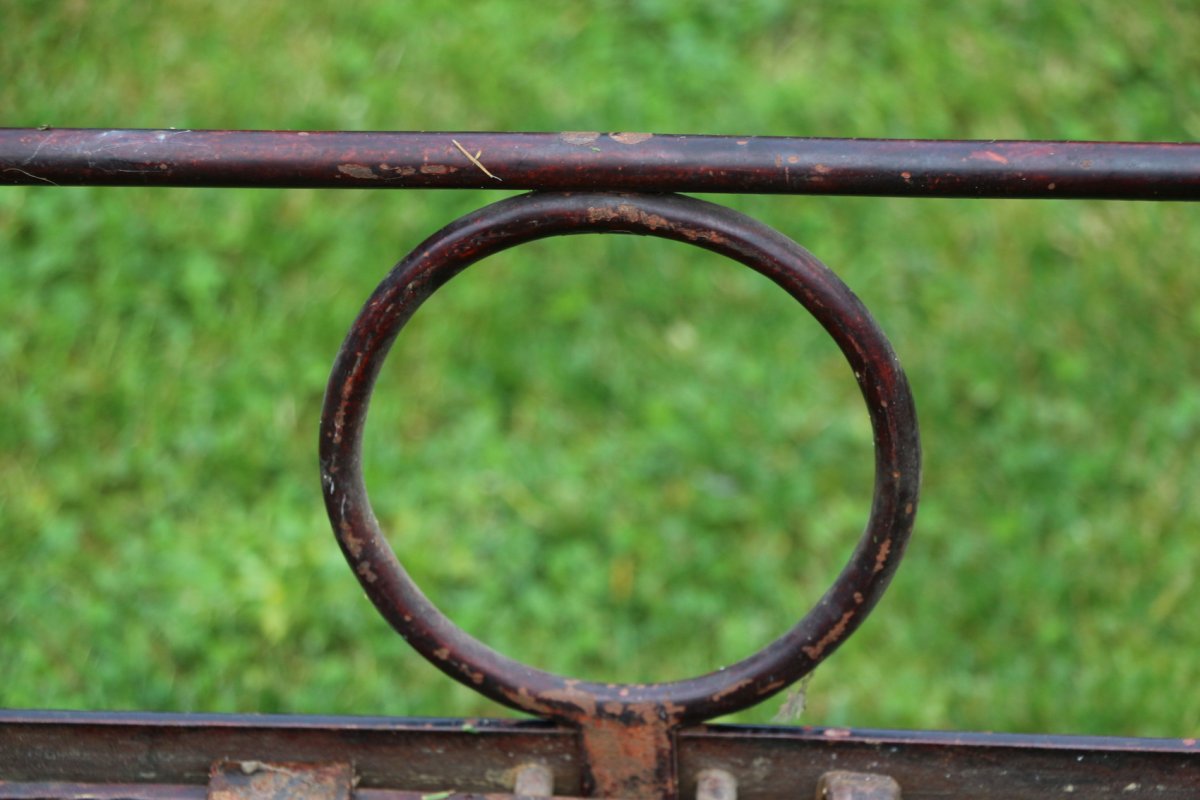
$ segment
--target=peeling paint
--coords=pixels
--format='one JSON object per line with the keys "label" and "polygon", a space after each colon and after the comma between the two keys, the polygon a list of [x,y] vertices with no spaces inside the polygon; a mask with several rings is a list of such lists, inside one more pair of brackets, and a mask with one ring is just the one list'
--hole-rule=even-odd
{"label": "peeling paint", "polygon": [[[528,134],[471,132],[458,134],[471,153],[513,188],[538,190],[653,191],[706,191],[905,195],[971,197],[1059,197],[1099,199],[1200,200],[1196,143],[931,141],[820,139],[789,137],[653,136],[631,132],[570,131],[562,133]],[[429,157],[447,164],[446,133],[396,132],[218,131],[154,131],[0,129],[0,184],[200,186],[218,177],[222,186],[313,188],[355,185],[380,189],[393,187],[391,172],[378,170],[377,163],[409,164],[414,171]],[[576,165],[555,162],[553,156],[575,145],[599,151],[602,144],[639,146],[621,168],[603,168],[580,174]],[[423,186],[478,188],[471,167],[430,176]],[[783,169],[785,157],[805,166],[806,181]],[[297,168],[279,170],[278,159],[287,152]],[[815,162],[835,166],[829,175],[810,167]],[[905,171],[922,180],[894,180]]]}
{"label": "peeling paint", "polygon": [[360,538],[353,535],[353,528],[351,524],[348,520],[343,519],[340,523],[339,527],[342,533],[342,540],[353,558],[357,559],[361,557],[364,549],[364,541]]}
{"label": "peeling paint", "polygon": [[802,647],[803,652],[811,659],[815,660],[821,657],[827,648],[840,642],[850,622],[857,612],[853,610],[849,610],[843,614],[836,625],[830,630],[814,645]]}
{"label": "peeling paint", "polygon": [[[513,198],[469,215],[426,242],[391,273],[368,302],[338,355],[323,417],[322,460],[329,473],[346,468],[327,506],[335,530],[370,598],[408,641],[457,680],[506,705],[580,729],[583,744],[585,792],[641,800],[675,796],[679,788],[673,768],[673,737],[683,723],[690,725],[746,706],[793,683],[800,668],[811,668],[850,634],[887,586],[890,554],[900,554],[909,532],[918,489],[919,450],[910,394],[889,345],[851,292],[802,249],[729,210],[684,197],[545,192]],[[837,339],[862,385],[868,388],[876,437],[880,474],[897,478],[884,489],[899,492],[876,501],[888,514],[873,515],[852,565],[825,596],[820,607],[783,639],[786,656],[747,661],[679,684],[598,684],[560,678],[475,649],[478,643],[414,599],[420,591],[389,557],[390,549],[368,505],[339,513],[338,501],[345,496],[359,497],[366,487],[345,485],[345,474],[362,481],[358,440],[370,399],[369,376],[377,372],[400,325],[445,279],[463,266],[530,238],[578,233],[614,230],[696,242],[769,275],[816,314]],[[392,158],[375,162],[382,175],[396,168]],[[426,164],[422,173],[449,169],[444,165]],[[895,513],[908,500],[908,518]],[[360,550],[379,564],[352,556]]]}
{"label": "peeling paint", "polygon": [[338,171],[342,173],[358,179],[378,180],[379,176],[369,167],[364,165],[349,163],[338,165]]}
{"label": "peeling paint", "polygon": [[714,701],[718,701],[732,694],[753,683],[753,678],[747,678],[732,684],[728,685],[718,692],[713,694],[710,699]]}
{"label": "peeling paint", "polygon": [[655,134],[647,133],[621,132],[623,133],[614,133],[610,134],[610,138],[619,143],[627,145],[635,145],[649,140],[653,138]]}
{"label": "peeling paint", "polygon": [[876,560],[873,572],[877,573],[883,570],[886,564],[891,548],[891,539],[885,539],[881,544],[878,552],[876,556]]}
{"label": "peeling paint", "polygon": [[577,145],[588,145],[598,140],[601,136],[600,132],[588,131],[572,131],[570,132],[564,132],[560,134],[561,139],[568,144]]}
{"label": "peeling paint", "polygon": [[375,583],[378,579],[369,561],[363,561],[358,563],[356,571],[364,580],[371,584]]}

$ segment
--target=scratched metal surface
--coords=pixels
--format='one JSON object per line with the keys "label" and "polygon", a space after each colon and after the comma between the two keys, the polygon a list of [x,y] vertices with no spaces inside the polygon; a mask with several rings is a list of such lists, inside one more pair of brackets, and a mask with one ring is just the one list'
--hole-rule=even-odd
{"label": "scratched metal surface", "polygon": [[0,129],[0,184],[325,188],[465,188],[871,195],[884,196],[1175,200],[1200,200],[1200,143],[1002,141],[954,141],[710,136],[583,132],[550,133],[229,131],[50,129]]}
{"label": "scratched metal surface", "polygon": [[[367,301],[340,350],[326,391],[320,438],[320,459],[326,506],[334,532],[353,571],[379,611],[412,647],[452,678],[502,704],[580,729],[585,765],[584,793],[635,798],[674,797],[677,791],[672,742],[676,729],[755,705],[803,677],[854,633],[885,591],[903,555],[915,521],[920,481],[920,447],[914,402],[903,371],[887,339],[858,298],[825,266],[785,236],[730,209],[679,195],[538,192],[501,201],[455,221],[414,250],[385,279]],[[697,678],[661,684],[609,684],[581,681],[548,673],[504,657],[459,629],[429,601],[405,571],[380,529],[368,498],[362,468],[363,433],[374,384],[393,341],[424,300],[469,265],[509,247],[542,238],[587,232],[654,235],[699,246],[738,261],[772,280],[808,311],[839,345],[858,380],[875,436],[875,483],[871,514],[853,555],[832,586],[805,617],[775,641],[745,660]]]}
{"label": "scratched metal surface", "polygon": [[[694,792],[700,771],[719,768],[736,777],[739,796],[753,800],[813,793],[826,773],[849,770],[891,775],[909,796],[1039,797],[1071,793],[1190,798],[1200,791],[1200,757],[1195,740],[1128,740],[801,729],[695,727],[702,721],[758,701],[799,679],[852,633],[885,589],[903,553],[916,510],[920,448],[912,399],[892,349],[859,301],[812,256],[776,233],[727,209],[662,192],[676,191],[1169,200],[1200,200],[1200,147],[1194,144],[857,140],[597,134],[390,133],[0,129],[0,182],[8,184],[256,187],[537,189],[541,192],[500,202],[458,220],[417,248],[380,286],[356,320],[334,367],[322,420],[321,457],[327,509],[342,550],[377,608],[412,645],[443,671],[497,701],[558,723],[533,723],[28,713],[0,715],[0,797],[198,797],[220,761],[352,764],[362,800],[415,797],[414,792],[487,794],[508,791],[512,771],[529,762],[549,767],[557,794],[668,799]],[[490,253],[545,236],[588,231],[638,233],[686,241],[735,259],[771,278],[816,317],[840,346],[859,379],[876,439],[876,478],[871,520],[849,565],[809,615],[762,652],[724,671],[669,684],[627,685],[586,683],[541,672],[494,653],[453,626],[408,578],[376,525],[361,477],[361,432],[374,380],[393,340],[419,304],[458,272]]]}
{"label": "scratched metal surface", "polygon": [[[575,732],[535,722],[382,718],[126,714],[94,712],[9,712],[0,713],[0,798],[203,797],[214,760],[332,762],[353,762],[359,800],[378,800],[401,790],[414,800],[421,793],[510,793],[512,770],[523,763],[542,763],[552,770],[556,795],[579,795],[582,787]],[[682,796],[692,796],[699,771],[719,767],[736,776],[740,800],[769,800],[813,796],[820,776],[829,770],[856,770],[893,776],[909,800],[952,796],[986,798],[1116,797],[1179,800],[1200,796],[1200,743],[1195,739],[1141,739],[812,728],[706,726],[681,730],[677,739]]]}

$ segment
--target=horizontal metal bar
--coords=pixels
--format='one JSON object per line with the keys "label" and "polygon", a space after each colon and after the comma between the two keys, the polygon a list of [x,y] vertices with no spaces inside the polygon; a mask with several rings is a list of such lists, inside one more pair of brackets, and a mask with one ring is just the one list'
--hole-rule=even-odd
{"label": "horizontal metal bar", "polygon": [[839,770],[888,775],[900,784],[905,800],[957,797],[985,799],[1088,797],[1108,796],[1169,798],[1173,800],[1200,796],[1200,747],[1194,739],[1137,739],[1102,737],[1005,735],[1000,734],[819,729],[711,729],[691,731],[680,741],[680,775],[690,775],[700,769],[720,768],[738,777],[739,799],[773,800],[797,796],[812,796],[822,774]]}
{"label": "horizontal metal bar", "polygon": [[446,782],[453,778],[453,789],[474,792],[509,791],[497,778],[520,763],[545,763],[564,785],[579,785],[575,732],[535,722],[347,718],[30,712],[0,713],[0,780],[114,783],[142,782],[200,784],[208,782],[211,763],[220,760],[293,761],[322,762],[345,761],[354,763],[363,788],[389,787],[434,792],[451,788]]}
{"label": "horizontal metal bar", "polygon": [[[158,784],[125,784],[6,782],[0,781],[0,800],[206,800],[209,796],[207,788],[201,785]],[[352,794],[353,800],[430,800],[431,796],[443,800],[527,800],[527,796],[519,797],[509,793],[478,793],[442,792],[433,793],[390,789],[353,789]],[[576,796],[547,796],[544,800],[582,800]]]}
{"label": "horizontal metal bar", "polygon": [[[112,784],[45,782],[0,782],[0,800],[205,800],[210,797],[206,786],[200,785],[163,784]],[[359,789],[352,790],[352,800],[428,800],[432,797],[442,800],[527,800],[528,796],[516,796],[511,793],[467,793],[446,791],[434,793],[391,789]],[[546,796],[544,800],[582,800],[574,796]]]}
{"label": "horizontal metal bar", "polygon": [[1167,200],[1200,200],[1200,143],[1005,141],[962,141],[696,136],[584,132],[552,133],[450,133],[49,129],[0,129],[0,183],[34,185],[322,188],[464,188],[863,195],[894,196]]}
{"label": "horizontal metal bar", "polygon": [[[534,722],[363,718],[24,712],[0,712],[0,797],[83,797],[79,794],[38,794],[37,786],[161,784],[161,795],[149,789],[123,796],[118,788],[95,796],[184,797],[182,787],[206,784],[212,762],[219,760],[353,762],[359,782],[356,794],[370,800],[364,791],[508,793],[514,768],[527,763],[545,764],[553,773],[556,792],[580,794],[577,732]],[[906,800],[955,796],[986,798],[1120,795],[1171,800],[1200,796],[1200,744],[1194,739],[1144,739],[770,727],[709,726],[683,730],[677,738],[681,797],[694,796],[697,776],[706,769],[723,769],[736,778],[739,800],[775,800],[813,795],[820,776],[832,769],[889,775],[900,783]]]}
{"label": "horizontal metal bar", "polygon": [[[120,784],[53,782],[7,782],[0,780],[0,800],[205,800],[210,796],[205,785],[134,783]],[[391,789],[367,789],[357,788],[352,791],[353,800],[429,800],[430,796],[442,800],[519,800],[513,793],[467,793],[446,791],[436,793]],[[580,800],[574,796],[546,796],[545,800]]]}
{"label": "horizontal metal bar", "polygon": [[0,800],[207,800],[207,787],[202,785],[143,783],[125,783],[25,782],[12,782],[0,780]]}

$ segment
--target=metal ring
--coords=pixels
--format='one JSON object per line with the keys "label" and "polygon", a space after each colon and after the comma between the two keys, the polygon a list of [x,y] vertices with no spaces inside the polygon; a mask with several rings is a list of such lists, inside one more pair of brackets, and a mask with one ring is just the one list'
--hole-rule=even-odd
{"label": "metal ring", "polygon": [[[342,551],[376,608],[417,651],[448,675],[500,703],[522,711],[573,724],[604,717],[618,720],[645,719],[672,725],[694,723],[752,706],[807,674],[858,627],[886,589],[904,551],[914,522],[920,479],[920,445],[914,405],[907,381],[885,336],[857,297],[817,259],[783,235],[731,209],[679,195],[645,195],[534,193],[500,201],[457,220],[421,244],[389,273],[360,312],[337,357],[325,396],[320,435],[320,459],[326,507]],[[734,259],[765,275],[802,304],[837,342],[857,378],[872,422],[875,442],[874,494],[869,520],[853,554],[832,586],[805,617],[764,649],[727,668],[690,679],[654,684],[611,684],[573,680],[527,666],[494,651],[453,624],[424,595],[403,568],[379,528],[368,498],[361,467],[363,432],[374,381],[397,334],[425,299],[460,271],[483,258],[519,244],[547,237],[586,232],[635,233],[690,243]]]}

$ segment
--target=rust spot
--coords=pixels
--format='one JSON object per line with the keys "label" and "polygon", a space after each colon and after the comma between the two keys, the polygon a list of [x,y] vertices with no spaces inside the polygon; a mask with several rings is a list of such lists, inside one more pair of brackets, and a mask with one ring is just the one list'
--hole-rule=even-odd
{"label": "rust spot", "polygon": [[824,164],[820,163],[813,166],[813,171],[819,174],[824,175],[832,172],[832,168],[831,168]]}
{"label": "rust spot", "polygon": [[354,558],[358,559],[362,554],[364,543],[362,539],[353,535],[352,528],[349,522],[343,519],[339,524],[342,535],[342,540]]}
{"label": "rust spot", "polygon": [[842,739],[852,737],[852,732],[848,729],[840,728],[830,728],[823,731],[823,736],[832,739]]}
{"label": "rust spot", "polygon": [[358,179],[378,180],[379,176],[374,173],[368,166],[358,164],[348,163],[338,165],[338,171],[342,173]]}
{"label": "rust spot", "polygon": [[720,691],[712,695],[710,699],[713,701],[718,701],[727,696],[739,690],[745,686],[752,683],[752,679],[747,678],[727,686]]}
{"label": "rust spot", "polygon": [[987,150],[983,150],[981,151],[974,151],[970,154],[972,158],[989,160],[998,163],[1007,165],[1009,162],[1007,158],[993,151]]}
{"label": "rust spot", "polygon": [[615,209],[603,206],[587,208],[587,219],[589,223],[608,221],[624,221],[645,227],[653,231],[661,229],[670,230],[690,241],[702,240],[720,244],[726,243],[726,238],[715,231],[705,229],[673,226],[671,222],[660,215],[645,212],[631,204],[621,204]]}
{"label": "rust spot", "polygon": [[401,176],[409,176],[414,174],[417,172],[416,168],[409,166],[393,166],[386,163],[381,163],[378,168],[382,171],[389,171]]}
{"label": "rust spot", "polygon": [[872,573],[879,573],[884,567],[891,549],[891,539],[886,539],[881,543],[879,551],[876,557],[876,562]]}
{"label": "rust spot", "polygon": [[564,142],[574,145],[587,145],[599,139],[601,135],[599,132],[587,131],[570,131],[561,133],[560,137]]}
{"label": "rust spot", "polygon": [[864,601],[864,597],[861,592],[854,592],[853,596],[855,603],[861,605]]}
{"label": "rust spot", "polygon": [[799,157],[794,155],[786,157],[789,164],[795,164],[799,162]]}
{"label": "rust spot", "polygon": [[434,656],[440,660],[445,661],[450,658],[450,652],[448,648],[444,647],[441,647],[434,651]]}
{"label": "rust spot", "polygon": [[641,143],[653,138],[653,134],[647,133],[621,132],[623,133],[614,133],[610,134],[610,138],[619,143],[629,145],[633,145]]}
{"label": "rust spot", "polygon": [[604,206],[599,209],[588,209],[588,222],[606,222],[610,219],[617,219],[617,212],[610,209],[604,209]]}
{"label": "rust spot", "polygon": [[652,230],[656,230],[660,228],[669,229],[671,226],[669,221],[660,215],[647,213],[631,204],[620,204],[615,209],[607,207],[592,207],[587,210],[587,218],[589,222],[614,221],[625,221],[635,224],[642,225]]}
{"label": "rust spot", "polygon": [[355,571],[368,582],[373,584],[378,579],[372,568],[371,564],[367,561],[363,561],[358,564]]}
{"label": "rust spot", "polygon": [[911,182],[912,176],[910,172],[905,171],[900,174],[902,178],[906,183]]}
{"label": "rust spot", "polygon": [[685,229],[680,232],[690,241],[696,241],[700,240],[707,241],[717,244],[726,244],[727,238],[713,231],[707,230]]}
{"label": "rust spot", "polygon": [[635,206],[628,204],[621,204],[617,209],[621,218],[638,222],[647,226],[652,230],[669,227],[669,222],[662,216],[643,212]]}
{"label": "rust spot", "polygon": [[596,716],[597,708],[596,699],[591,693],[574,688],[579,681],[566,681],[564,689],[547,690],[540,693],[540,698],[552,704],[557,703],[577,709],[584,717],[591,718]]}
{"label": "rust spot", "polygon": [[551,716],[555,711],[544,703],[540,702],[540,698],[532,696],[526,687],[519,687],[516,692],[499,687],[502,694],[518,707],[529,712],[545,716]]}
{"label": "rust spot", "polygon": [[456,168],[449,167],[445,165],[431,164],[433,165],[424,165],[420,167],[420,171],[422,174],[433,175],[441,175],[456,171]]}
{"label": "rust spot", "polygon": [[811,659],[818,659],[830,645],[838,643],[856,612],[847,610],[842,616],[834,627],[819,641],[814,645],[802,647],[803,652]]}
{"label": "rust spot", "polygon": [[640,723],[628,723],[612,719],[589,720],[583,731],[581,744],[593,785],[587,794],[599,797],[650,798],[676,795],[676,780],[671,737],[654,704],[636,704],[628,710],[645,721]]}
{"label": "rust spot", "polygon": [[909,515],[913,513],[913,503],[907,503],[905,507],[905,513]]}

